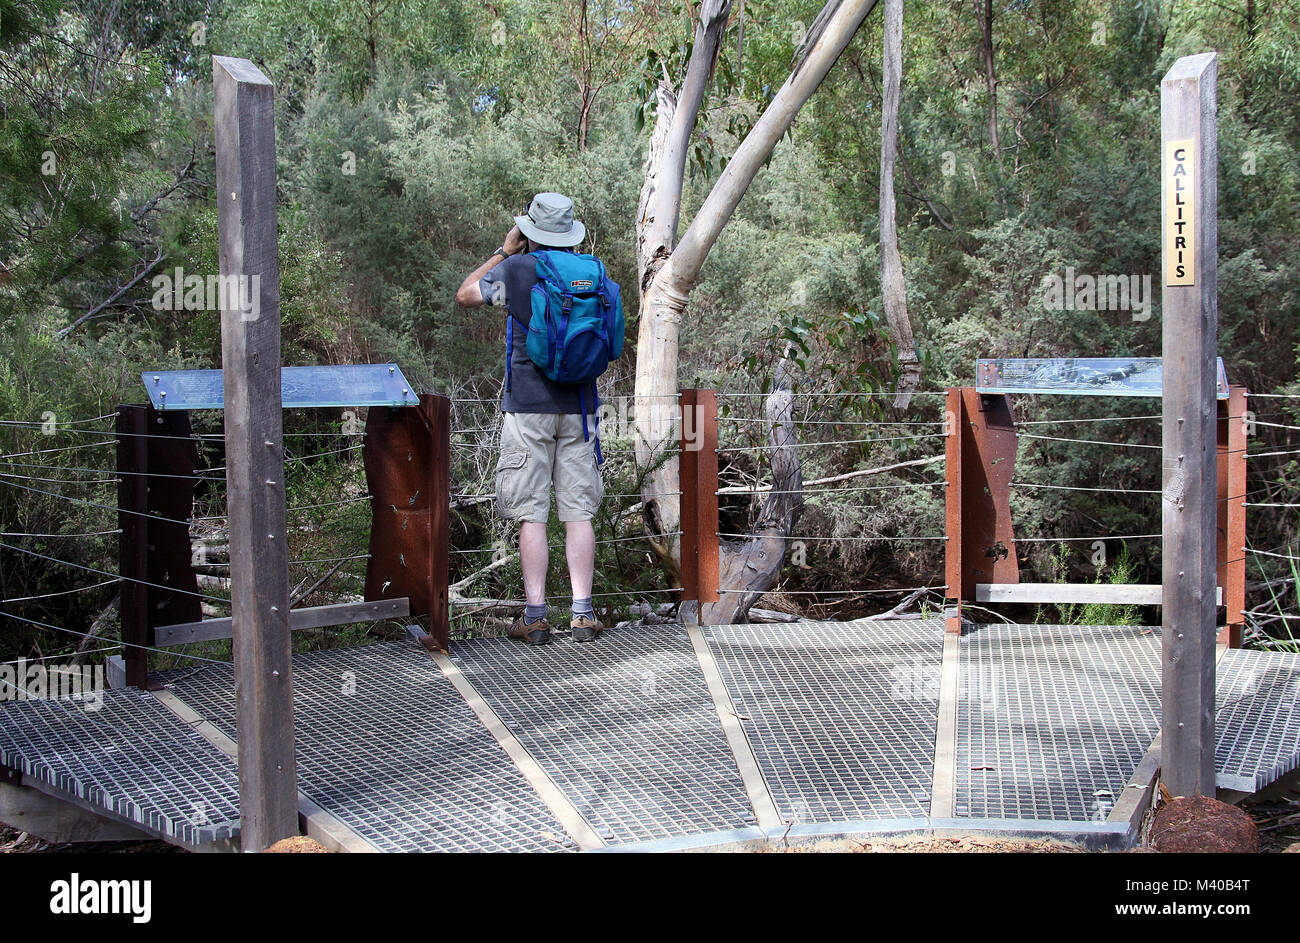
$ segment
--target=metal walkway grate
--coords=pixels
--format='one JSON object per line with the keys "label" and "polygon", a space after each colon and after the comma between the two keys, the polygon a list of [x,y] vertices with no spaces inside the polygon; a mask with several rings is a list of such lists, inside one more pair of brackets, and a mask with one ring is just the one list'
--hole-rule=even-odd
{"label": "metal walkway grate", "polygon": [[747,736],[781,816],[798,824],[889,818],[925,817],[929,812],[943,638],[941,621],[903,621],[714,626],[705,630]]}
{"label": "metal walkway grate", "polygon": [[634,843],[751,826],[754,818],[713,703],[688,638],[679,625],[606,631],[596,643],[575,643],[560,635],[548,646],[533,648],[504,638],[454,642],[452,658],[470,682],[601,837],[612,843]]}
{"label": "metal walkway grate", "polygon": [[[423,649],[413,642],[399,642],[302,654],[294,656],[295,722],[300,790],[381,851],[537,851],[573,849],[562,828]],[[235,738],[233,678],[230,668],[214,667],[177,679],[172,686],[176,694],[230,737]]]}
{"label": "metal walkway grate", "polygon": [[24,701],[9,703],[0,710],[0,761],[35,779],[182,842],[196,844],[228,838],[238,833],[238,778],[235,763],[211,745],[147,692],[128,689],[99,692],[99,709],[83,709],[78,701]]}
{"label": "metal walkway grate", "polygon": [[1104,821],[1160,727],[1160,630],[1136,627],[1017,625],[982,625],[961,639],[956,762],[956,816],[972,818]]}
{"label": "metal walkway grate", "polygon": [[1260,789],[1300,766],[1300,658],[1293,654],[1230,649],[1219,663],[1216,691],[1217,715],[1216,783],[1219,787],[1252,792]]}

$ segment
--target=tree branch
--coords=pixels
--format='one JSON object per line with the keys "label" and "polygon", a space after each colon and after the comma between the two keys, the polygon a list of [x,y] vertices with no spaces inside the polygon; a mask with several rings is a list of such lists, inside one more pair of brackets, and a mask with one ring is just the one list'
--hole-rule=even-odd
{"label": "tree branch", "polygon": [[93,308],[71,324],[59,330],[55,335],[56,339],[63,339],[82,324],[92,319],[100,312],[111,305],[126,292],[142,279],[157,265],[167,257],[161,253],[126,284],[118,288],[110,297]]}

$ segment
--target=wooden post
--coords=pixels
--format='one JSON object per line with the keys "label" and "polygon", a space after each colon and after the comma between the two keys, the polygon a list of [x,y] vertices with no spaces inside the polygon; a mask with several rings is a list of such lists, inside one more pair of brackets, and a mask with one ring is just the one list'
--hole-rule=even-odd
{"label": "wooden post", "polygon": [[698,624],[704,606],[719,602],[719,547],[717,394],[715,390],[685,389],[681,391],[680,475],[682,535],[681,539],[682,607],[683,618]]}
{"label": "wooden post", "polygon": [[1163,406],[1162,779],[1172,795],[1215,795],[1215,709],[1217,437],[1216,433],[1217,277],[1217,54],[1207,53],[1178,59],[1161,82],[1163,267],[1162,290],[1164,376]]}
{"label": "wooden post", "polygon": [[298,835],[297,788],[294,736],[281,392],[280,327],[273,85],[249,60],[217,56],[213,57],[216,164],[220,268],[223,284],[236,288],[222,293],[222,339],[229,527],[242,850],[261,851],[282,838]]}
{"label": "wooden post", "polygon": [[122,579],[120,602],[121,637],[124,644],[123,658],[128,686],[144,687],[147,682],[149,651],[135,646],[149,645],[148,587],[144,584],[148,571],[148,451],[147,444],[149,407],[145,405],[118,405],[115,427],[118,436],[117,467],[121,474],[118,488],[119,552],[119,572]]}
{"label": "wooden post", "polygon": [[1247,391],[1242,386],[1230,386],[1228,400],[1219,400],[1217,475],[1218,479],[1217,530],[1217,581],[1223,592],[1224,622],[1217,641],[1234,648],[1241,648],[1244,623],[1246,564],[1244,552],[1246,529],[1246,512],[1245,503],[1247,458],[1246,447],[1247,440],[1246,429]]}

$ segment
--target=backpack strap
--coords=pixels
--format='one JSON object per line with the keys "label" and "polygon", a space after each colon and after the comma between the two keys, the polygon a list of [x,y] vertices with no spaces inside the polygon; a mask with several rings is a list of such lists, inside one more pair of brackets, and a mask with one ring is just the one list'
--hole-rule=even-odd
{"label": "backpack strap", "polygon": [[589,434],[587,422],[587,413],[584,398],[584,388],[579,386],[578,393],[580,410],[582,417],[583,435],[584,441],[588,441],[594,436],[594,446],[597,465],[603,465],[603,455],[601,449],[598,430],[599,417],[598,413],[600,402],[594,379],[591,385],[591,392],[593,400],[592,415],[593,419],[592,430]]}
{"label": "backpack strap", "polygon": [[511,366],[513,347],[513,327],[514,319],[512,315],[507,313],[506,318],[507,322],[506,343],[506,391],[511,392],[511,378],[512,380]]}
{"label": "backpack strap", "polygon": [[593,426],[595,438],[595,454],[598,467],[603,464],[603,457],[600,442],[598,425],[599,423],[599,414],[600,400],[594,379],[592,382],[592,392],[594,404],[593,419]]}

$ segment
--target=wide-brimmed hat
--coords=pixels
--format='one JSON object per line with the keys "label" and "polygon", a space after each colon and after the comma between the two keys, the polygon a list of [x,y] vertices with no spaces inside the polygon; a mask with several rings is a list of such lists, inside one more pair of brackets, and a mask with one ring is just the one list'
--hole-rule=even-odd
{"label": "wide-brimmed hat", "polygon": [[578,245],[585,237],[585,226],[574,218],[572,199],[557,193],[540,193],[535,196],[528,208],[526,215],[514,217],[514,221],[524,236],[544,246],[565,248]]}

